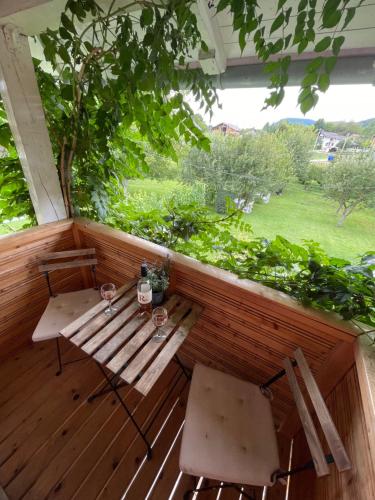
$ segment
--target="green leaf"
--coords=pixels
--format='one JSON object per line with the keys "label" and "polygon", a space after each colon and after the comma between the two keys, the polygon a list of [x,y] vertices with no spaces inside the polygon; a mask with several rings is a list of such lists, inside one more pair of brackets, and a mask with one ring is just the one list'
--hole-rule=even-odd
{"label": "green leaf", "polygon": [[230,0],[220,0],[219,3],[216,8],[217,12],[219,12],[223,10],[230,5]]}
{"label": "green leaf", "polygon": [[298,12],[305,10],[306,6],[307,6],[308,0],[300,0],[299,4],[298,5]]}
{"label": "green leaf", "polygon": [[70,57],[68,52],[66,48],[64,48],[66,47],[61,45],[58,50],[58,53],[61,58],[63,62],[69,64],[70,62]]}
{"label": "green leaf", "polygon": [[140,25],[143,29],[143,27],[151,25],[153,22],[153,9],[150,7],[149,7],[142,10],[140,18]]}
{"label": "green leaf", "polygon": [[330,83],[330,79],[328,74],[326,73],[322,73],[319,77],[318,82],[318,86],[320,91],[325,92],[329,87]]}
{"label": "green leaf", "polygon": [[305,97],[300,104],[300,108],[303,114],[305,114],[314,107],[315,103],[315,101],[312,93],[311,93]]}
{"label": "green leaf", "polygon": [[316,73],[308,73],[304,78],[302,81],[301,86],[303,87],[307,87],[312,85],[316,83],[318,79],[318,74]]}
{"label": "green leaf", "polygon": [[247,30],[243,29],[241,29],[239,33],[239,43],[241,51],[241,55],[246,45],[246,40]]}
{"label": "green leaf", "polygon": [[287,0],[279,0],[278,2],[277,11],[278,11],[283,7]]}
{"label": "green leaf", "polygon": [[328,49],[331,44],[331,40],[332,40],[330,36],[326,36],[316,44],[315,49],[314,47],[315,52],[322,52]]}
{"label": "green leaf", "polygon": [[73,92],[72,85],[63,85],[61,88],[61,97],[66,100],[69,101],[73,101]]}
{"label": "green leaf", "polygon": [[273,22],[270,29],[270,34],[271,34],[283,25],[284,19],[284,14],[282,11],[276,18]]}
{"label": "green leaf", "polygon": [[72,40],[72,36],[71,35],[63,26],[60,26],[59,31],[61,38],[62,38],[66,40]]}
{"label": "green leaf", "polygon": [[74,25],[73,23],[64,12],[61,15],[61,22],[62,24],[68,32],[75,34],[76,34],[76,30]]}
{"label": "green leaf", "polygon": [[345,38],[344,36],[340,36],[336,38],[334,38],[332,47],[332,51],[335,56],[337,56],[338,55],[343,44],[345,40]]}
{"label": "green leaf", "polygon": [[332,28],[338,25],[341,19],[342,14],[341,10],[337,10],[330,13],[330,14],[325,17],[323,17],[322,27],[325,28]]}
{"label": "green leaf", "polygon": [[331,73],[334,68],[336,64],[337,60],[336,56],[332,56],[325,59],[325,68],[327,72],[327,73]]}
{"label": "green leaf", "polygon": [[278,53],[279,52],[283,49],[284,44],[284,40],[281,38],[275,42],[275,43],[271,45],[271,53],[274,54]]}
{"label": "green leaf", "polygon": [[356,8],[354,7],[352,7],[347,9],[347,12],[344,23],[342,27],[342,30],[344,30],[349,24],[354,17],[356,12]]}
{"label": "green leaf", "polygon": [[315,58],[311,61],[308,63],[307,68],[306,66],[307,71],[315,71],[321,67],[324,61],[324,58],[322,57],[319,57]]}
{"label": "green leaf", "polygon": [[298,49],[297,47],[298,54],[301,54],[306,48],[308,44],[308,40],[305,38],[306,39],[302,39],[300,43],[298,45]]}

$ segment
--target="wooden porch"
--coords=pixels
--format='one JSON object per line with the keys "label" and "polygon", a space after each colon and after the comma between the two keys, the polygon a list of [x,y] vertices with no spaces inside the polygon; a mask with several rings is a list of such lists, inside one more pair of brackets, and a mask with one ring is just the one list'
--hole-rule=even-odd
{"label": "wooden porch", "polygon": [[[56,377],[54,342],[31,344],[31,334],[48,300],[48,292],[37,268],[38,256],[46,252],[93,246],[97,249],[99,282],[113,281],[117,284],[135,276],[143,259],[153,261],[170,253],[172,264],[172,291],[201,304],[204,312],[183,346],[181,357],[190,368],[197,361],[256,383],[262,383],[282,368],[282,360],[298,347],[302,348],[318,382],[353,464],[353,470],[339,475],[333,467],[330,476],[317,480],[314,473],[305,472],[291,480],[288,499],[371,499],[375,497],[373,410],[369,391],[373,390],[368,369],[373,359],[364,345],[357,342],[357,332],[346,323],[329,315],[305,309],[283,294],[247,281],[134,237],[92,222],[70,220],[50,224],[2,238],[0,242],[1,310],[0,339],[0,484],[10,499],[75,498],[130,498],[181,499],[184,491],[195,485],[194,479],[180,474],[178,466],[179,443],[184,417],[188,385],[177,365],[171,363],[151,393],[143,400],[135,390],[123,388],[123,394],[153,444],[154,457],[146,462],[144,445],[116,401],[110,395],[88,404],[87,398],[103,384],[100,372],[91,360],[69,365],[61,377]],[[275,421],[280,425],[279,440],[283,467],[287,468],[291,455],[293,464],[299,464],[308,454],[286,380],[275,383],[273,407]],[[75,269],[57,271],[53,280],[56,291],[68,291],[88,286],[89,276],[84,272]],[[200,493],[198,498],[239,499],[239,494],[223,489],[218,498],[217,492]],[[268,491],[265,498],[274,500],[286,498],[286,488],[278,485]],[[80,354],[65,341],[66,356],[73,358]],[[262,490],[257,490],[257,498],[262,499]]]}

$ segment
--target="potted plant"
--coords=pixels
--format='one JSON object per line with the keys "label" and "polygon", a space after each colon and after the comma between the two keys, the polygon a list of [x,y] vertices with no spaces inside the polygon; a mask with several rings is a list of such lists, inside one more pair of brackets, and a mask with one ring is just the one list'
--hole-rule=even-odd
{"label": "potted plant", "polygon": [[160,305],[163,301],[165,292],[169,285],[169,259],[160,264],[155,264],[151,266],[148,271],[148,277],[150,281],[152,289],[152,304],[155,306]]}

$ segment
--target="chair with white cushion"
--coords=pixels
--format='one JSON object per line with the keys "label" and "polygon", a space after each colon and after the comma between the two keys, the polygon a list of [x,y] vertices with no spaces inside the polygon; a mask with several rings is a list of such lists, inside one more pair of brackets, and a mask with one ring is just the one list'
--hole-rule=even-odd
{"label": "chair with white cushion", "polygon": [[[61,358],[61,352],[59,342],[59,331],[76,319],[100,301],[100,295],[97,288],[96,277],[96,268],[97,260],[95,257],[95,248],[83,249],[49,253],[41,257],[40,261],[39,270],[45,275],[50,296],[48,304],[33,333],[32,338],[33,342],[55,339],[57,351],[58,367],[57,375],[61,374],[63,364]],[[52,288],[50,277],[50,272],[61,269],[78,268],[85,266],[90,266],[93,276],[94,288],[87,289],[64,293],[54,294]]]}
{"label": "chair with white cushion", "polygon": [[[219,481],[216,485],[189,490],[183,498],[188,499],[192,493],[205,490],[232,487],[241,493],[243,498],[253,498],[240,489],[245,485],[271,487],[278,481],[307,468],[315,468],[317,475],[322,476],[329,474],[328,464],[334,462],[340,472],[350,469],[351,465],[343,445],[314,378],[300,348],[294,352],[295,360],[285,359],[283,363],[285,368],[266,383],[260,386],[254,384],[202,365],[195,365],[190,388],[180,453],[180,470],[186,474]],[[275,426],[272,416],[270,400],[271,392],[269,386],[286,374],[306,436],[312,459],[300,467],[287,471],[280,470],[279,458]],[[329,455],[325,455],[293,369],[294,366],[298,366],[331,452]]]}

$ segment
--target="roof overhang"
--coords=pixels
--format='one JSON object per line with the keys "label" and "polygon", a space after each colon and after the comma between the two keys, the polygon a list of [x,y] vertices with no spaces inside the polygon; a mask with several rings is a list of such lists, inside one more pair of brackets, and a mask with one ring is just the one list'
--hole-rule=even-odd
{"label": "roof overhang", "polygon": [[[216,15],[215,2],[204,0],[197,0],[193,8],[197,18],[199,28],[209,49],[208,53],[199,52],[192,54],[192,67],[200,67],[210,75],[218,88],[234,88],[263,87],[269,84],[268,78],[255,54],[255,47],[249,42],[242,54],[238,42],[238,33],[233,31],[231,13],[225,10]],[[375,3],[360,5],[353,21],[343,33],[346,39],[335,69],[331,76],[331,84],[348,84],[375,83],[375,71],[374,67],[375,55]],[[53,29],[58,27],[61,13],[65,6],[67,0],[1,0],[0,5],[0,24],[14,24],[23,34],[36,35],[42,32],[48,27]],[[289,53],[292,58],[288,85],[299,85],[304,72],[306,61],[317,56],[312,50],[298,57],[293,46]],[[266,24],[271,24],[275,14],[275,2],[262,2],[261,4]],[[34,56],[41,58],[41,50],[37,43],[31,43],[31,49]],[[99,4],[104,7],[110,4],[110,0],[99,0]],[[119,5],[131,4],[131,0],[117,0]],[[327,30],[322,30],[318,35],[318,40],[328,34]],[[141,9],[133,5],[134,14]],[[279,37],[280,33],[275,32],[272,36]]]}

